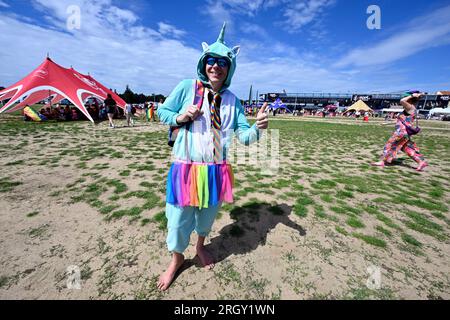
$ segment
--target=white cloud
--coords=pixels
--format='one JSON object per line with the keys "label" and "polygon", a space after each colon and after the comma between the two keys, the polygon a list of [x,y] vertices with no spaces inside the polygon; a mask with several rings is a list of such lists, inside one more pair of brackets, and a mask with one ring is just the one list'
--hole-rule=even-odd
{"label": "white cloud", "polygon": [[95,1],[91,0],[33,0],[33,3],[38,10],[52,15],[53,19],[49,22],[60,28],[65,28],[67,20],[72,14],[67,11],[69,7],[74,6],[78,7],[80,11],[81,27],[77,32],[91,35],[96,34],[100,36],[108,35],[112,37],[118,32],[120,33],[130,29],[139,19],[132,11],[122,9],[112,5],[112,0],[99,0]]}
{"label": "white cloud", "polygon": [[116,7],[111,7],[107,12],[107,19],[108,19],[110,23],[115,23],[118,21],[133,24],[131,23],[135,23],[138,19],[138,18],[132,11],[126,10],[121,9]]}
{"label": "white cloud", "polygon": [[[181,79],[196,77],[196,66],[201,53],[201,43],[193,43],[191,47],[174,37],[173,30],[181,31],[179,27],[160,22],[158,31],[139,24],[141,19],[136,13],[113,6],[110,0],[93,1],[81,0],[40,0],[34,4],[49,16],[52,23],[51,27],[33,23],[30,19],[13,14],[5,14],[0,21],[0,41],[3,47],[0,63],[0,85],[5,86],[15,83],[37,67],[49,51],[54,61],[66,67],[72,66],[83,73],[89,72],[103,84],[122,92],[127,84],[136,92],[169,94]],[[252,83],[254,91],[267,92],[285,89],[289,92],[310,91],[331,91],[344,92],[355,90],[362,91],[380,88],[417,87],[399,70],[387,73],[379,72],[370,75],[364,70],[353,69],[349,72],[339,72],[328,66],[333,64],[316,53],[311,54],[298,53],[295,48],[271,38],[264,39],[265,30],[257,25],[246,24],[248,30],[261,35],[260,41],[239,37],[242,47],[241,53],[238,57],[238,66],[230,89],[244,99],[248,94],[248,89]],[[65,27],[67,16],[67,6],[74,3],[80,5],[82,16],[81,29],[68,32]],[[218,32],[223,21],[222,17],[215,27]],[[216,38],[200,39],[212,44]],[[170,33],[171,39],[164,35]],[[121,23],[113,23],[114,19]],[[232,46],[238,43],[228,43]]]}
{"label": "white cloud", "polygon": [[[307,25],[311,25],[310,33],[314,41],[325,39],[326,32],[322,26],[323,17],[325,10],[334,4],[337,0],[208,0],[208,4],[205,9],[204,13],[213,19],[215,24],[225,20],[230,22],[234,19],[237,20],[236,16],[244,16],[255,17],[261,10],[275,10],[276,6],[281,11],[283,18],[275,22],[269,21],[268,23],[278,26],[289,33],[294,33],[298,32]],[[261,30],[257,30],[259,35]]]}
{"label": "white cloud", "polygon": [[286,17],[286,21],[280,23],[287,32],[293,33],[298,31],[304,27],[305,25],[309,24],[322,15],[326,8],[332,6],[335,2],[335,0],[303,0],[301,1],[294,1],[290,2],[284,10],[283,16]]}
{"label": "white cloud", "polygon": [[262,6],[265,0],[225,0],[227,1],[219,0],[220,1],[214,0],[208,0],[207,10],[209,11],[209,7],[212,5],[217,8],[212,10],[217,10],[219,7],[222,12],[227,8],[234,13],[238,13],[250,16],[254,16],[257,12]]}
{"label": "white cloud", "polygon": [[240,26],[240,30],[245,34],[249,34],[254,36],[258,36],[262,38],[266,38],[270,36],[269,35],[267,31],[262,27],[256,24],[249,23],[247,22],[242,22]]}
{"label": "white cloud", "polygon": [[185,31],[178,29],[175,27],[171,25],[167,24],[163,22],[159,22],[158,25],[159,29],[159,33],[160,33],[163,35],[172,36],[176,38],[179,38],[185,35],[186,33]]}
{"label": "white cloud", "polygon": [[205,15],[212,26],[222,25],[225,20],[228,24],[228,27],[232,23],[232,15],[229,10],[230,9],[225,8],[224,4],[220,1],[215,1],[209,0],[207,5],[202,5],[200,10],[203,15]]}
{"label": "white cloud", "polygon": [[[52,18],[54,27],[44,27],[25,21],[16,15],[4,15],[0,21],[0,42],[4,47],[0,68],[2,85],[9,85],[21,79],[40,64],[48,52],[57,63],[67,67],[71,66],[84,73],[89,72],[108,87],[116,88],[120,93],[128,83],[133,90],[147,93],[158,92],[168,94],[181,79],[195,77],[197,61],[201,53],[199,43],[198,50],[185,46],[182,42],[166,38],[157,31],[138,24],[138,17],[132,12],[112,6],[110,0],[92,1],[92,5],[87,1],[38,0],[36,7],[45,12]],[[80,30],[69,31],[65,28],[67,15],[66,8],[73,3],[80,5],[82,17]]]}
{"label": "white cloud", "polygon": [[377,44],[369,46],[357,48],[352,51],[335,63],[334,67],[339,67],[356,66],[360,67],[382,65],[388,64],[430,48],[448,44],[450,40],[450,20],[447,18],[450,17],[450,5],[439,9],[429,14],[418,18],[412,21],[406,26],[406,30],[398,32]]}
{"label": "white cloud", "polygon": [[0,7],[7,8],[11,7],[6,3],[4,1],[0,0]]}

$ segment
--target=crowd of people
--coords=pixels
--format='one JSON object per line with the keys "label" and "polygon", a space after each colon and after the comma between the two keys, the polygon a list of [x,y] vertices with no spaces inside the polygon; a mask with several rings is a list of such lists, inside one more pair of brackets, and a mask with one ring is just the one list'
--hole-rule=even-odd
{"label": "crowd of people", "polygon": [[44,116],[47,120],[53,120],[66,121],[79,120],[83,118],[84,116],[77,108],[68,106],[60,105],[58,103],[58,105],[50,107],[44,107],[40,109],[39,113]]}
{"label": "crowd of people", "polygon": [[[85,104],[85,108],[89,115],[95,122],[99,122],[108,120],[110,128],[115,128],[114,119],[125,119],[128,126],[132,126],[134,122],[133,118],[137,116],[145,118],[147,122],[152,121],[156,122],[156,112],[157,106],[163,103],[162,98],[158,104],[151,102],[147,102],[141,105],[127,104],[124,109],[118,106],[115,100],[109,95],[102,103],[95,99],[93,99]],[[48,120],[67,121],[88,120],[87,118],[79,109],[72,105],[55,104],[42,107],[41,109],[37,110],[42,119]],[[24,121],[31,121],[33,120],[22,111],[22,114]],[[26,107],[30,107],[28,104]]]}
{"label": "crowd of people", "polygon": [[[55,106],[42,107],[38,112],[42,115],[48,120],[68,121],[87,120],[87,117],[77,108],[73,106],[56,104]],[[94,121],[102,121],[107,119],[108,115],[108,108],[103,104],[99,104],[97,102],[89,104],[85,104],[85,108]],[[121,118],[124,113],[122,109],[112,105],[109,109],[110,113],[116,118]],[[23,120],[31,120],[26,118]]]}
{"label": "crowd of people", "polygon": [[[335,110],[329,110],[319,109],[315,110],[307,109],[297,109],[292,112],[287,111],[287,109],[280,108],[278,109],[270,109],[272,116],[290,114],[293,116],[307,116],[324,117],[322,118],[329,117],[343,117],[360,118],[377,117],[379,114],[363,111],[355,111],[347,112]],[[247,107],[245,111],[247,116],[254,116],[258,110],[258,108]]]}

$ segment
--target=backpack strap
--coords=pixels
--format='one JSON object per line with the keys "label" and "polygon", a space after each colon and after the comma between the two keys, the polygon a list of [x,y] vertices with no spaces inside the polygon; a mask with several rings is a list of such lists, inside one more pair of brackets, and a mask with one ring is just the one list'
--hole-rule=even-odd
{"label": "backpack strap", "polygon": [[[193,104],[196,105],[198,110],[201,110],[203,104],[204,94],[205,89],[203,84],[200,80],[196,79],[195,84],[194,99]],[[188,158],[189,160],[189,151],[188,140],[185,136],[185,151],[187,152]],[[190,131],[193,121],[189,121],[185,126],[185,131]]]}
{"label": "backpack strap", "polygon": [[[201,110],[203,103],[205,88],[203,84],[200,80],[197,79],[195,82],[194,95],[194,99],[193,104],[196,105],[198,110]],[[186,130],[190,131],[190,127],[193,121],[191,121],[186,124]]]}
{"label": "backpack strap", "polygon": [[198,110],[199,110],[202,108],[204,96],[205,89],[203,84],[200,80],[196,80],[195,83],[195,92],[193,104],[197,106]]}
{"label": "backpack strap", "polygon": [[[193,104],[197,106],[198,110],[200,110],[201,109],[203,104],[204,94],[205,89],[203,84],[200,80],[196,80],[194,83],[194,99]],[[192,121],[189,122],[179,126],[171,126],[169,129],[169,138],[168,145],[172,147],[173,147],[175,141],[178,134],[179,129],[184,126],[185,126],[185,130],[189,131],[191,126]],[[187,149],[187,138],[185,142],[185,146]]]}

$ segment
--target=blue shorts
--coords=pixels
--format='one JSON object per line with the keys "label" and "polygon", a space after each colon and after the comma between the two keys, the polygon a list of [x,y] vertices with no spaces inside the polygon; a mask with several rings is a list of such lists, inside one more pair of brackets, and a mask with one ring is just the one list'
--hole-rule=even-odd
{"label": "blue shorts", "polygon": [[208,208],[199,209],[198,207],[182,207],[173,205],[169,203],[166,203],[166,215],[168,222],[167,224],[168,230],[167,242],[168,250],[173,252],[182,253],[185,251],[189,244],[191,233],[195,230],[198,235],[205,237],[210,233],[213,222],[221,206],[221,202],[216,206],[211,206]]}

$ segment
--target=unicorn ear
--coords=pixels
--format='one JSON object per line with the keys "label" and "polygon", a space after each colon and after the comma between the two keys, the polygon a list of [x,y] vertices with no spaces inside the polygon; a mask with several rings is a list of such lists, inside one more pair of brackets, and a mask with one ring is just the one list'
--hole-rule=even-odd
{"label": "unicorn ear", "polygon": [[207,52],[209,50],[209,46],[206,42],[202,42],[203,52]]}
{"label": "unicorn ear", "polygon": [[240,50],[240,45],[236,46],[232,48],[232,51],[235,57],[236,56],[239,54]]}

